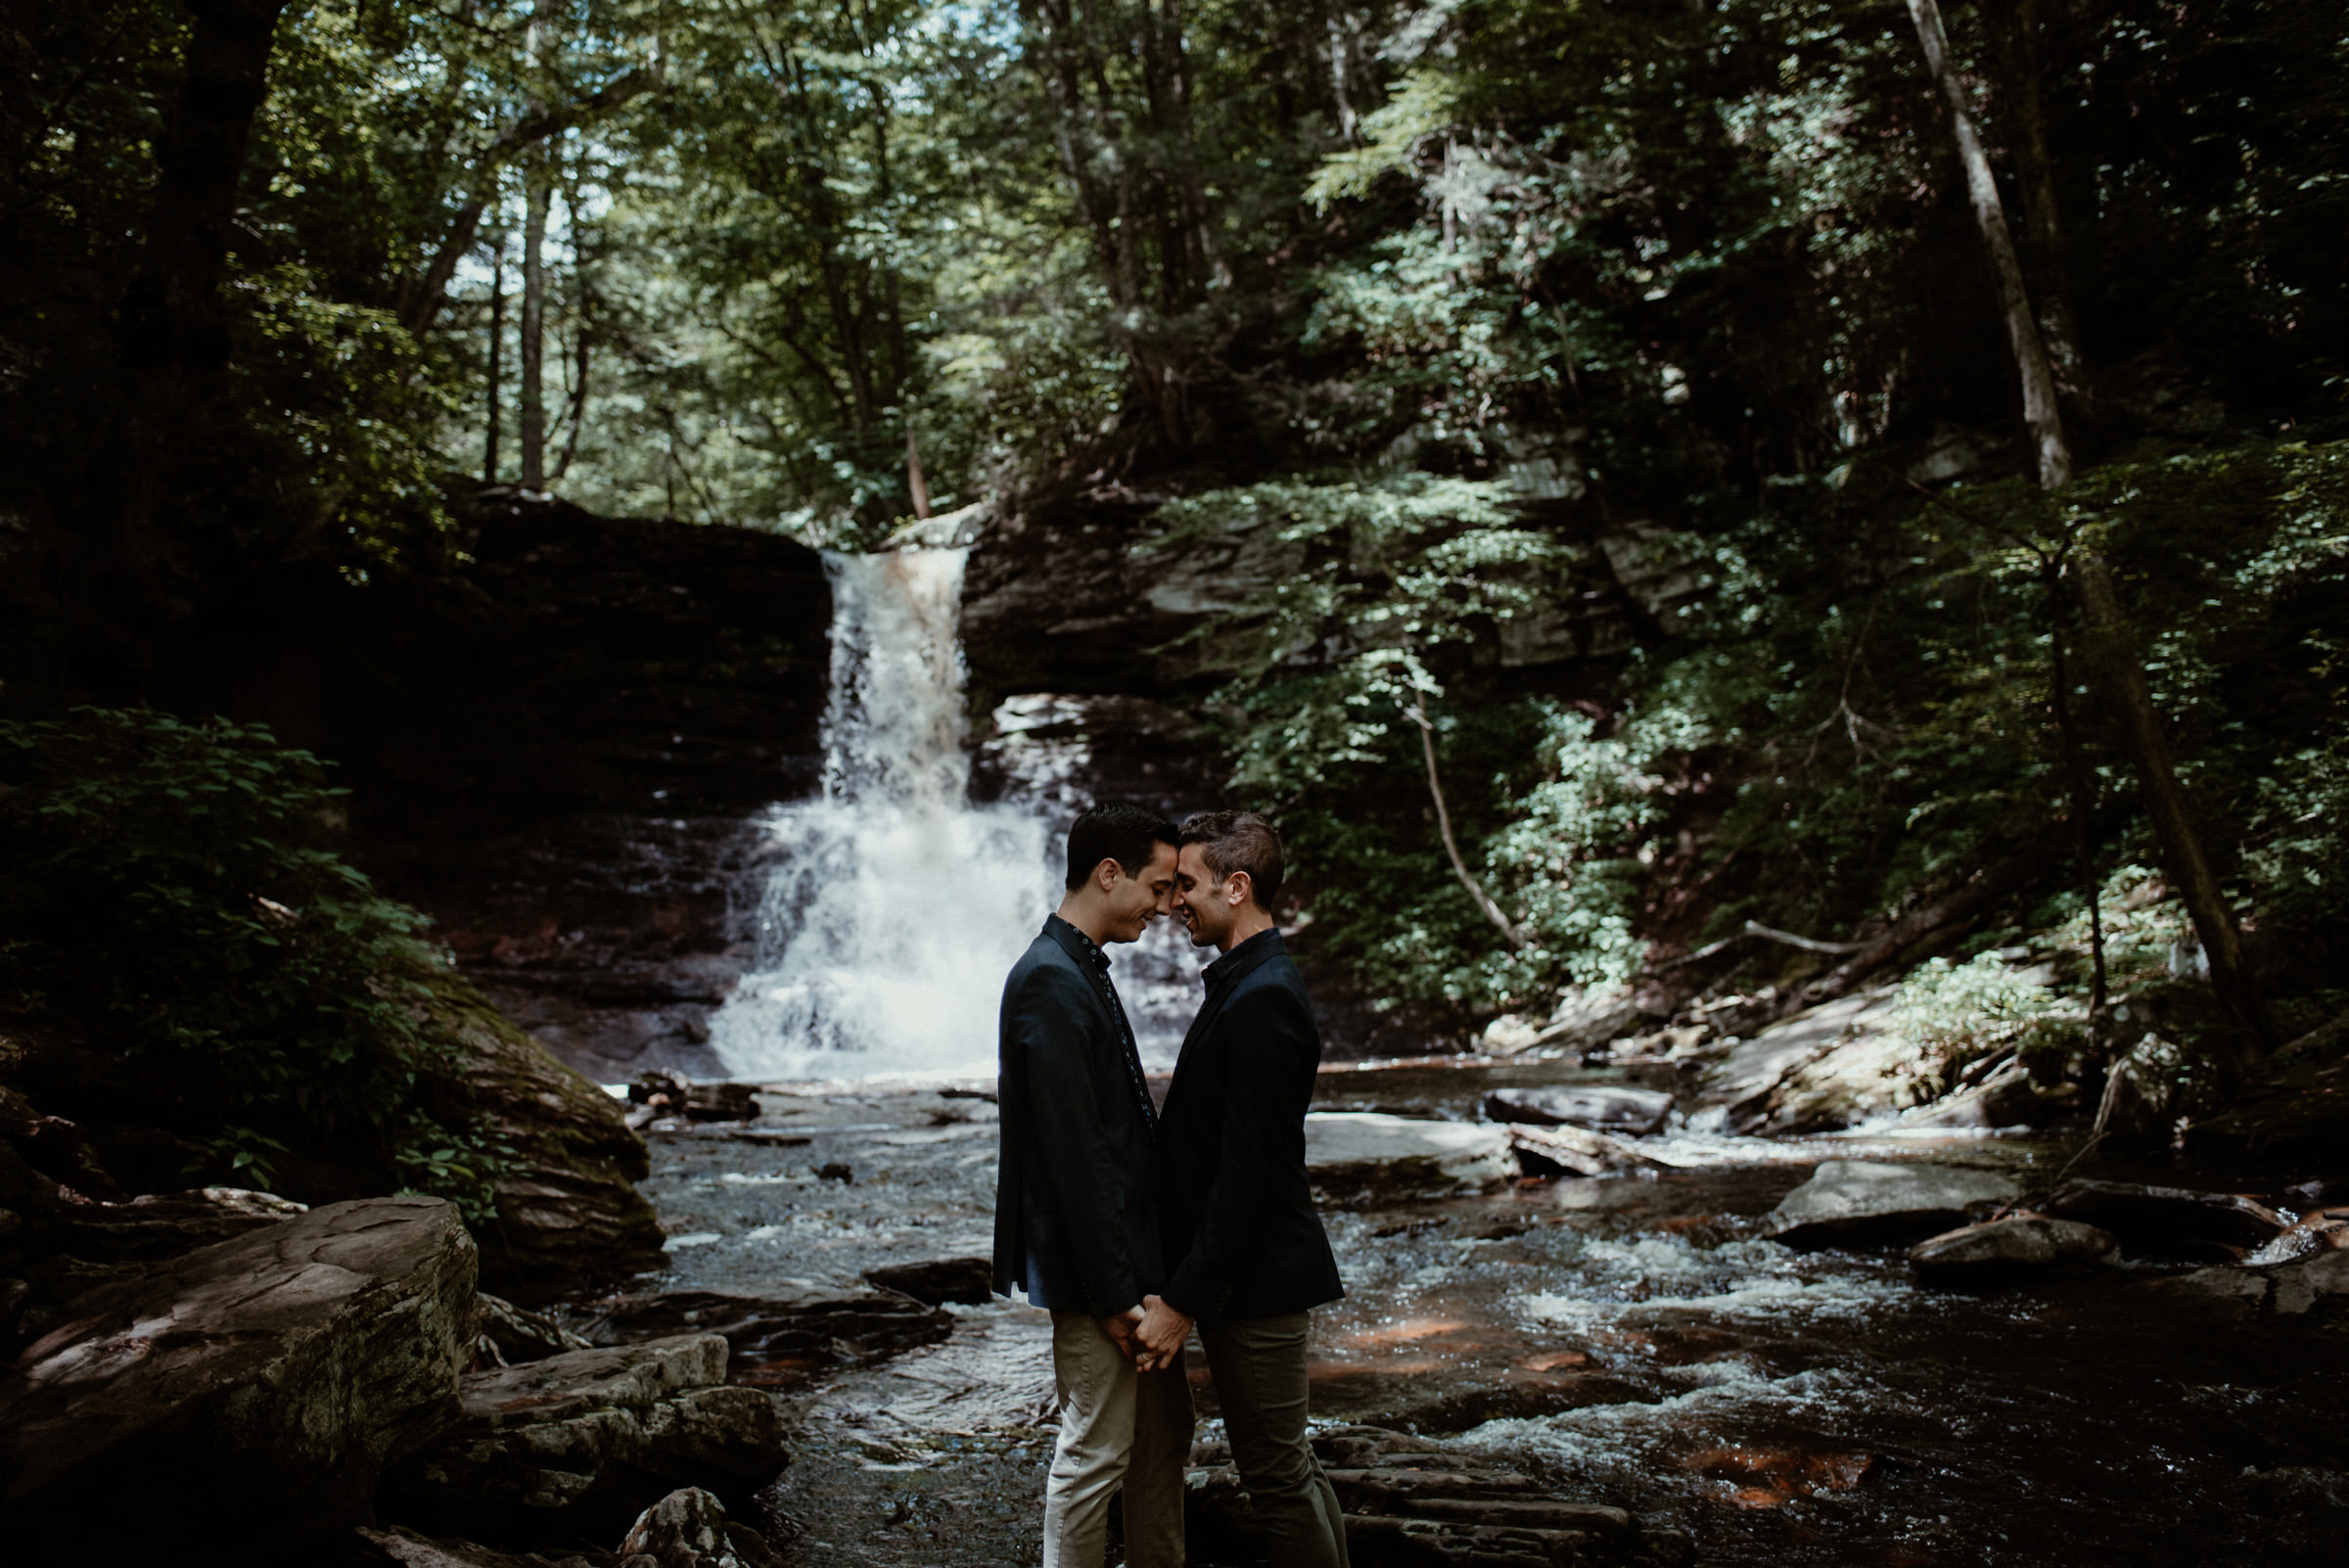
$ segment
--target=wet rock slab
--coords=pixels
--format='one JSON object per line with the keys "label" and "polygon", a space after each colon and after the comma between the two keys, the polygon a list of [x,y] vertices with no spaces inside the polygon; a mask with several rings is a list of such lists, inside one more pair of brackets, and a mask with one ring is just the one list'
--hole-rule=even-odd
{"label": "wet rock slab", "polygon": [[992,1295],[992,1260],[989,1257],[972,1257],[892,1265],[866,1270],[864,1278],[878,1288],[895,1292],[933,1307],[950,1303],[961,1305],[984,1305]]}
{"label": "wet rock slab", "polygon": [[1674,1107],[1674,1096],[1667,1091],[1617,1085],[1581,1085],[1553,1087],[1515,1087],[1493,1090],[1484,1096],[1481,1108],[1486,1121],[1539,1127],[1571,1127],[1631,1136],[1644,1135],[1660,1130]]}
{"label": "wet rock slab", "polygon": [[1998,1174],[1928,1164],[1898,1164],[1832,1160],[1820,1163],[1811,1179],[1788,1195],[1772,1214],[1777,1227],[1772,1238],[1796,1249],[1871,1245],[1921,1237],[1964,1224],[1978,1208],[1994,1209],[2017,1197],[2016,1183]]}
{"label": "wet rock slab", "polygon": [[1950,1230],[1917,1243],[1909,1253],[1910,1264],[1926,1282],[1941,1285],[1988,1284],[2007,1281],[2067,1264],[2090,1262],[2112,1254],[2119,1244],[2113,1233],[2093,1225],[2036,1215],[2020,1215]]}
{"label": "wet rock slab", "polygon": [[[1675,1568],[1691,1560],[1690,1541],[1678,1531],[1642,1529],[1628,1511],[1607,1505],[1556,1498],[1534,1477],[1393,1430],[1352,1425],[1316,1433],[1313,1444],[1345,1511],[1349,1556],[1360,1568],[1592,1568],[1604,1565]],[[1258,1545],[1262,1532],[1225,1448],[1219,1443],[1196,1450],[1186,1483],[1186,1526],[1194,1545],[1212,1553],[1241,1554]]]}
{"label": "wet rock slab", "polygon": [[1490,1125],[1416,1119],[1376,1112],[1313,1112],[1306,1119],[1307,1162],[1314,1186],[1336,1202],[1356,1204],[1420,1195],[1439,1196],[1496,1190],[1520,1174],[1506,1130]]}
{"label": "wet rock slab", "polygon": [[11,1562],[265,1562],[366,1518],[378,1471],[425,1442],[455,1413],[459,1372],[472,1342],[476,1248],[448,1203],[427,1198],[383,1198],[328,1205],[185,1255],[85,1296],[0,1379],[0,1496],[6,1497]]}
{"label": "wet rock slab", "polygon": [[463,1380],[457,1421],[387,1476],[383,1499],[387,1514],[434,1530],[499,1542],[558,1540],[614,1529],[677,1485],[706,1484],[747,1497],[774,1476],[786,1460],[773,1398],[757,1389],[723,1386],[729,1349],[721,1335],[704,1333],[562,1354],[517,1367],[468,1374]]}
{"label": "wet rock slab", "polygon": [[815,1290],[753,1298],[704,1290],[612,1297],[581,1310],[579,1327],[586,1340],[605,1345],[622,1344],[657,1336],[701,1333],[724,1336],[735,1381],[772,1381],[762,1371],[785,1375],[819,1364],[852,1364],[874,1360],[945,1339],[952,1324],[948,1314],[907,1293],[891,1290],[830,1292]]}

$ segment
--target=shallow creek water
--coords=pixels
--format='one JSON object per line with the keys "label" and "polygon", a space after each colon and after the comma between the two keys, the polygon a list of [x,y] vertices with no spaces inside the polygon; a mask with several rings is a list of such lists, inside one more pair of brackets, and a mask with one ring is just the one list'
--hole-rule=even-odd
{"label": "shallow creek water", "polygon": [[[1614,1503],[1691,1532],[1704,1564],[2332,1563],[2349,1557],[2349,1336],[2326,1321],[2212,1321],[2142,1288],[2151,1268],[2103,1268],[1981,1295],[1920,1289],[1897,1251],[1795,1254],[1766,1239],[1766,1213],[1822,1158],[1919,1159],[2008,1169],[2025,1178],[2069,1157],[2065,1148],[2017,1139],[1745,1139],[1678,1132],[1647,1144],[1680,1167],[1657,1175],[1524,1184],[1499,1195],[1395,1201],[1327,1215],[1349,1296],[1316,1315],[1315,1416],[1437,1435],[1542,1476],[1561,1498]],[[988,1252],[994,1170],[992,1107],[960,1086],[837,1084],[765,1096],[756,1128],[657,1132],[650,1192],[671,1233],[672,1269],[659,1288],[760,1292],[856,1285],[865,1268]],[[959,1309],[947,1342],[861,1370],[770,1369],[796,1428],[793,1464],[770,1496],[783,1545],[804,1564],[1032,1564],[1050,1428],[1048,1327],[1042,1312],[1000,1302]],[[1596,1078],[1568,1064],[1352,1070],[1325,1075],[1317,1106],[1466,1117],[1491,1084]],[[1194,1348],[1193,1382],[1203,1419],[1214,1417],[1213,1391]],[[2179,1180],[2179,1172],[2098,1173]]]}

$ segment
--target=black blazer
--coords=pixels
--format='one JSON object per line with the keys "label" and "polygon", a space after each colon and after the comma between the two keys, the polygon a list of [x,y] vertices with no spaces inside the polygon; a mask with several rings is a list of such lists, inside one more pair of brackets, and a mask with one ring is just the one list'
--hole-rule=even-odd
{"label": "black blazer", "polygon": [[1054,915],[1012,970],[1005,985],[999,1018],[1000,1153],[993,1251],[993,1289],[1002,1295],[1026,1280],[1030,1259],[1051,1308],[1106,1317],[1137,1305],[1164,1280],[1154,1184],[1151,1114],[1137,1062],[1129,1065],[1122,1032],[1103,990],[1108,981],[1082,933]]}
{"label": "black blazer", "polygon": [[1275,930],[1244,941],[1210,970],[1208,994],[1184,1040],[1159,1126],[1160,1207],[1165,1220],[1166,1257],[1176,1261],[1162,1296],[1178,1310],[1196,1318],[1254,1317],[1303,1311],[1343,1296],[1334,1255],[1313,1207],[1305,1157],[1304,1121],[1314,1086],[1321,1045],[1303,980]]}

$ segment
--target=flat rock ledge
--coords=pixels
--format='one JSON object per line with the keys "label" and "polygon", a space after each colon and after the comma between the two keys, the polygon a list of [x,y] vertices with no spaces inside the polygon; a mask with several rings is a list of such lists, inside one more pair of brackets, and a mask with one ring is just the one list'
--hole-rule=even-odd
{"label": "flat rock ledge", "polygon": [[[1537,1479],[1473,1455],[1382,1428],[1347,1425],[1315,1434],[1313,1443],[1346,1514],[1348,1554],[1357,1568],[1683,1568],[1694,1556],[1690,1540],[1679,1531],[1644,1528],[1626,1510],[1601,1504],[1557,1499]],[[1193,1541],[1210,1550],[1248,1550],[1260,1546],[1261,1527],[1221,1444],[1196,1450],[1187,1482],[1186,1528]]]}
{"label": "flat rock ledge", "polygon": [[0,1513],[8,1517],[8,1560],[27,1566],[276,1561],[367,1518],[378,1473],[426,1441],[456,1412],[460,1370],[473,1347],[477,1253],[453,1207],[438,1199],[396,1197],[330,1204],[196,1250],[72,1300],[57,1324],[0,1377]]}
{"label": "flat rock ledge", "polygon": [[436,1534],[464,1535],[495,1544],[562,1540],[609,1534],[674,1487],[702,1485],[745,1500],[782,1469],[786,1457],[773,1397],[759,1389],[725,1386],[728,1341],[717,1333],[697,1333],[628,1345],[566,1352],[522,1365],[488,1369],[463,1377],[456,1422],[386,1476],[381,1500],[383,1512]]}
{"label": "flat rock ledge", "polygon": [[865,1364],[948,1338],[952,1315],[903,1290],[885,1289],[867,1292],[810,1292],[754,1297],[696,1291],[612,1296],[574,1313],[580,1332],[593,1344],[614,1345],[682,1334],[718,1334],[730,1347],[730,1375],[733,1382],[781,1387],[821,1366]]}
{"label": "flat rock ledge", "polygon": [[1307,1163],[1314,1186],[1333,1203],[1352,1205],[1420,1196],[1444,1196],[1497,1190],[1519,1176],[1519,1167],[1506,1128],[1485,1124],[1419,1119],[1375,1112],[1316,1112],[1306,1117]]}
{"label": "flat rock ledge", "polygon": [[1864,1246],[1918,1239],[1961,1226],[2017,1198],[2016,1183],[1999,1174],[1923,1163],[1902,1164],[1832,1160],[1821,1163],[1809,1180],[1786,1196],[1772,1214],[1778,1226],[1772,1238],[1796,1250]]}

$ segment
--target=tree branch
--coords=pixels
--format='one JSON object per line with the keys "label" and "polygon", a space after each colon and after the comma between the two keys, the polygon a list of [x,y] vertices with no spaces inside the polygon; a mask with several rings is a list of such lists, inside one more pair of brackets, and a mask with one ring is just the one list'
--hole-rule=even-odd
{"label": "tree branch", "polygon": [[1525,934],[1493,900],[1467,867],[1455,841],[1441,784],[1431,723],[1420,705],[1405,708],[1405,713],[1421,730],[1428,783],[1444,847],[1455,875],[1484,915],[1499,930],[1512,947],[1522,948],[1528,943]]}

